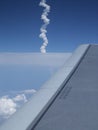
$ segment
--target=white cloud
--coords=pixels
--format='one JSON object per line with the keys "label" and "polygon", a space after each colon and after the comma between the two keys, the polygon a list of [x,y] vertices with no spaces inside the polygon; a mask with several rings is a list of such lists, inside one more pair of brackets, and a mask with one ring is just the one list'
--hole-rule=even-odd
{"label": "white cloud", "polygon": [[40,53],[0,53],[0,64],[7,64],[5,65],[9,64],[13,65],[12,64],[16,65],[14,64],[18,65],[16,64],[23,65],[33,65],[37,66],[35,65],[42,66],[48,66],[57,67],[62,65],[71,55],[71,53],[48,53],[44,54]]}
{"label": "white cloud", "polygon": [[3,96],[0,98],[0,120],[3,121],[1,119],[7,119],[8,118],[17,111],[18,107],[19,108],[30,99],[27,98],[27,96],[30,94],[34,95],[32,94],[36,92],[36,90],[32,89],[29,90],[25,90],[18,92],[14,97],[10,97],[13,95],[8,96],[7,94],[7,96]]}
{"label": "white cloud", "polygon": [[26,94],[32,94],[36,92],[36,90],[34,89],[27,89],[29,90],[20,91]]}
{"label": "white cloud", "polygon": [[12,94],[16,95],[15,94],[17,95],[18,94],[33,94],[37,91],[34,89],[26,89],[26,90],[14,91],[10,91],[7,93]]}
{"label": "white cloud", "polygon": [[13,101],[17,102],[22,101],[25,103],[26,101],[27,103],[27,99],[25,95],[26,94],[19,94],[21,95],[17,95],[17,96],[13,98]]}
{"label": "white cloud", "polygon": [[6,96],[2,96],[4,97],[0,98],[0,116],[4,116],[2,117],[7,118],[11,115],[16,112],[17,105],[13,100]]}

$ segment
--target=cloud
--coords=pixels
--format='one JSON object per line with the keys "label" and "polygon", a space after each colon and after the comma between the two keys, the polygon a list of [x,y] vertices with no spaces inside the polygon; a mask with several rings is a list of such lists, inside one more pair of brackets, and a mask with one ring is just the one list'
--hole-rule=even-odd
{"label": "cloud", "polygon": [[17,96],[13,98],[13,101],[18,102],[19,101],[23,101],[24,103],[27,102],[27,98],[26,98],[25,94],[19,94],[21,95],[17,95]]}
{"label": "cloud", "polygon": [[10,97],[4,96],[0,98],[0,116],[3,116],[3,118],[7,118],[11,115],[16,112],[17,106],[17,105],[13,100],[13,99],[8,98]]}
{"label": "cloud", "polygon": [[20,91],[26,94],[32,94],[36,92],[36,90],[34,89],[27,89],[29,90]]}
{"label": "cloud", "polygon": [[36,92],[36,90],[32,89],[28,90],[19,91],[13,98],[12,95],[10,95],[2,96],[0,99],[0,121],[4,120],[2,119],[7,119],[8,118],[18,110],[16,109],[18,109],[25,103],[29,100],[28,96],[29,94],[34,95],[32,94]]}
{"label": "cloud", "polygon": [[43,11],[42,16],[41,14],[41,19],[42,19],[44,23],[43,24],[41,27],[40,32],[41,30],[41,34],[38,36],[43,39],[43,43],[40,49],[41,51],[41,53],[46,53],[46,47],[48,44],[48,39],[46,34],[47,32],[47,26],[50,22],[50,19],[47,17],[49,12],[50,12],[50,7],[47,3],[46,5],[46,0],[41,0],[39,4],[39,6],[41,6],[45,8]]}
{"label": "cloud", "polygon": [[45,66],[56,67],[60,66],[65,63],[67,59],[71,56],[71,53],[48,53],[44,54],[40,53],[0,53],[0,64],[3,65],[1,64],[6,65],[25,65],[40,66]]}
{"label": "cloud", "polygon": [[12,94],[17,95],[19,94],[20,95],[25,94],[26,96],[32,94],[33,94],[37,91],[34,89],[28,89],[24,90],[16,91],[11,91],[7,92],[10,94],[8,95],[14,95]]}

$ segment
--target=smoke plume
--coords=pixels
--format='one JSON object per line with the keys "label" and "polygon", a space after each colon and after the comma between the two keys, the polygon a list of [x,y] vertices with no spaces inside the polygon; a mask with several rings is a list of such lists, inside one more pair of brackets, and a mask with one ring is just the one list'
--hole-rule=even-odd
{"label": "smoke plume", "polygon": [[45,8],[43,11],[43,12],[41,16],[41,20],[42,19],[44,23],[40,29],[40,33],[41,32],[39,36],[39,37],[43,39],[43,43],[40,49],[41,51],[41,53],[46,53],[46,47],[48,44],[48,39],[46,35],[47,31],[46,28],[47,30],[47,26],[50,22],[50,21],[47,16],[48,16],[48,14],[50,11],[50,7],[47,3],[46,5],[46,0],[41,0],[41,3],[40,1],[39,6],[41,6]]}

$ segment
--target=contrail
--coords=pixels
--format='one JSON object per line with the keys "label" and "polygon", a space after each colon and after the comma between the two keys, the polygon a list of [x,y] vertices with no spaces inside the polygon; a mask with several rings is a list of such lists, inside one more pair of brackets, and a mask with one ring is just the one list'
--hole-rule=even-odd
{"label": "contrail", "polygon": [[41,33],[40,33],[39,37],[43,39],[43,43],[40,49],[41,51],[41,53],[46,53],[46,47],[48,44],[48,39],[46,35],[47,31],[46,29],[48,24],[50,23],[50,19],[47,18],[48,14],[50,11],[50,7],[47,3],[46,5],[46,0],[41,0],[41,3],[40,1],[39,6],[41,6],[45,8],[43,11],[42,16],[41,14],[41,19],[42,19],[44,23],[40,29]]}

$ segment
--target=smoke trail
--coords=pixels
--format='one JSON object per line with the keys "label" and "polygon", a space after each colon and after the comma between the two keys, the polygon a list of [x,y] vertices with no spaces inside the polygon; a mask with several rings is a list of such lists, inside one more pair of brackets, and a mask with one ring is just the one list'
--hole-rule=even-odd
{"label": "smoke trail", "polygon": [[46,47],[48,44],[48,40],[46,35],[47,31],[46,29],[48,24],[50,23],[50,21],[47,17],[49,12],[50,12],[50,6],[46,4],[46,0],[41,0],[41,3],[40,1],[39,6],[41,6],[45,8],[43,11],[42,16],[41,14],[41,19],[42,19],[44,23],[40,29],[41,33],[40,33],[39,37],[43,39],[43,43],[40,49],[41,51],[41,53],[46,53]]}

